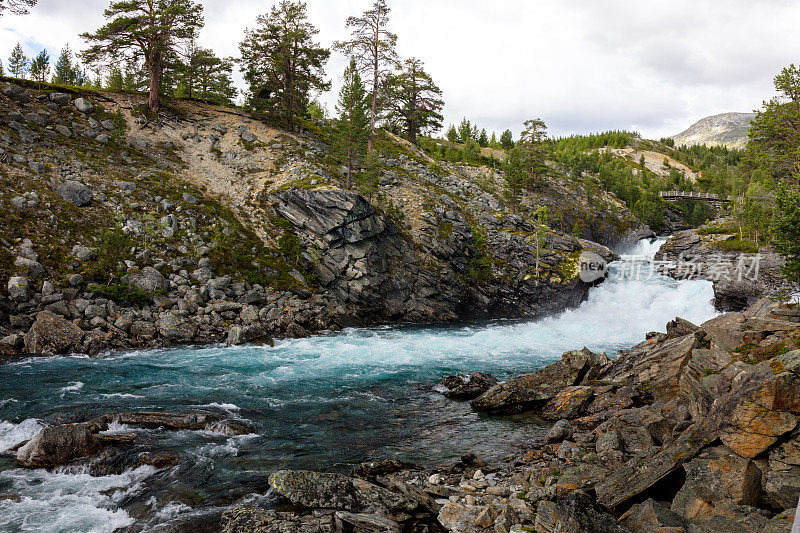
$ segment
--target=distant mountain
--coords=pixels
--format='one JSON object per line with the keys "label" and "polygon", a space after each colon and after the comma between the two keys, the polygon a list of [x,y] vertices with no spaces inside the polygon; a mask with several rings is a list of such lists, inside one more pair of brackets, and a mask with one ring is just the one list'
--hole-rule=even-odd
{"label": "distant mountain", "polygon": [[672,137],[677,145],[695,145],[699,144],[716,145],[722,145],[732,148],[743,148],[747,145],[751,119],[755,117],[755,113],[725,113],[702,119],[683,132]]}

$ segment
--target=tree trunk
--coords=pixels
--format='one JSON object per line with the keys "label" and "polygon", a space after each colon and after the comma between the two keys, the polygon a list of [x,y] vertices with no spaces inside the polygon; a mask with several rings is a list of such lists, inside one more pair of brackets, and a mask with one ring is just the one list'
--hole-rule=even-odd
{"label": "tree trunk", "polygon": [[153,112],[158,112],[160,107],[160,83],[162,72],[162,60],[160,52],[154,52],[148,62],[149,84],[149,90],[148,107]]}

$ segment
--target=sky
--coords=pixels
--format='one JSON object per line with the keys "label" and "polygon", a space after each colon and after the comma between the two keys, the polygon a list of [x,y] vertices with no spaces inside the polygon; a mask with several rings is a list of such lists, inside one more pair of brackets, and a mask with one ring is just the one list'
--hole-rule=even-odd
{"label": "sky", "polygon": [[[482,128],[499,133],[508,128],[517,135],[526,119],[540,117],[548,124],[550,135],[558,136],[618,129],[636,130],[648,139],[677,134],[702,117],[725,112],[751,112],[773,95],[772,80],[782,67],[800,60],[800,1],[786,0],[496,0],[388,0],[393,12],[389,28],[397,34],[400,57],[418,57],[444,93],[445,127],[466,117]],[[30,56],[45,47],[54,59],[65,44],[78,51],[86,46],[78,34],[101,27],[108,0],[41,0],[28,16],[0,16],[0,57],[6,65],[11,48],[19,41]],[[243,31],[278,0],[203,0],[206,23],[199,42],[222,56],[236,56]],[[348,37],[344,19],[368,8],[372,0],[307,0],[310,21],[321,30],[317,40],[325,46]],[[332,113],[347,59],[334,53],[325,70],[334,88],[319,98]],[[243,87],[239,73],[236,84]]]}

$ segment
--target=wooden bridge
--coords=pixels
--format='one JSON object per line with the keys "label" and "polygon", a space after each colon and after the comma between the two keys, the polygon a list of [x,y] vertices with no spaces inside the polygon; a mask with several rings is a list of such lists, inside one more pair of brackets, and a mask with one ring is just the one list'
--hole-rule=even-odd
{"label": "wooden bridge", "polygon": [[675,201],[683,199],[700,200],[715,204],[724,204],[733,202],[734,198],[730,196],[722,196],[710,193],[675,191],[661,191],[659,193],[660,197],[667,201]]}

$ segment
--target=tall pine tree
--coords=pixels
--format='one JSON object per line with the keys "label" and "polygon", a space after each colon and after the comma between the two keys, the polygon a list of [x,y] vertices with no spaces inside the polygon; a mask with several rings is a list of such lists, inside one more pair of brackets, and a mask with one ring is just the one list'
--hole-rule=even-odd
{"label": "tall pine tree", "polygon": [[379,89],[385,76],[391,73],[398,61],[396,50],[397,36],[387,29],[389,21],[390,9],[387,4],[386,0],[374,0],[372,8],[366,11],[359,17],[349,17],[346,22],[346,27],[352,29],[351,40],[335,43],[334,48],[356,59],[357,65],[365,79],[369,80],[371,87],[371,102],[370,135],[368,146],[368,151],[372,151],[374,143],[376,122],[379,111],[378,106]]}
{"label": "tall pine tree", "polygon": [[364,88],[354,58],[344,73],[344,84],[339,94],[339,98],[336,109],[340,116],[334,121],[333,136],[333,146],[336,153],[344,162],[347,168],[346,185],[347,190],[351,188],[354,169],[365,155],[370,132],[369,127],[369,115],[366,90]]}
{"label": "tall pine tree", "polygon": [[244,76],[250,88],[250,105],[281,121],[287,129],[292,129],[298,116],[306,112],[311,91],[325,91],[331,86],[324,79],[324,66],[331,53],[313,40],[320,31],[307,20],[307,6],[305,2],[282,0],[278,5],[273,7],[269,14],[258,16],[256,28],[246,30],[245,39],[240,43],[241,63],[244,68]]}
{"label": "tall pine tree", "polygon": [[386,111],[386,116],[389,122],[398,124],[409,141],[416,144],[419,136],[427,132],[441,129],[443,117],[441,113],[444,103],[441,97],[442,92],[425,70],[422,62],[414,57],[405,61],[400,72],[388,75],[382,87],[381,98],[382,106]]}
{"label": "tall pine tree", "polygon": [[28,68],[28,60],[22,48],[20,43],[17,43],[13,49],[8,60],[8,65],[11,76],[17,78],[24,78]]}
{"label": "tall pine tree", "polygon": [[179,44],[195,36],[196,32],[203,26],[202,5],[192,0],[120,0],[111,2],[104,15],[109,22],[95,32],[81,34],[84,39],[94,44],[82,54],[84,61],[89,64],[100,64],[108,61],[117,62],[123,59],[136,63],[143,62],[149,78],[149,89],[148,106],[153,111],[159,110],[165,62],[175,51]]}
{"label": "tall pine tree", "polygon": [[80,72],[80,68],[77,63],[73,64],[73,54],[68,44],[61,51],[54,68],[53,83],[65,85],[79,85]]}

